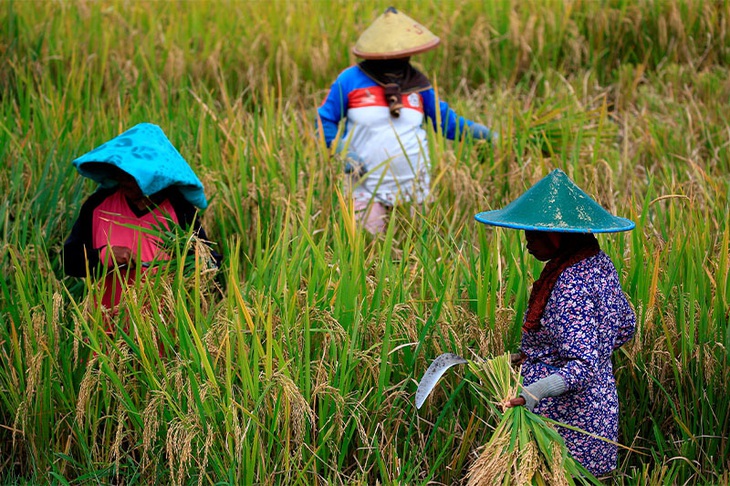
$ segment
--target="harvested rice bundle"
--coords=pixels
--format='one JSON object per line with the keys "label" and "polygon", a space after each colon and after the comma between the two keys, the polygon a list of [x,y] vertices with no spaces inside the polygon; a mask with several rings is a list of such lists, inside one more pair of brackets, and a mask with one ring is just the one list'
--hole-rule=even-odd
{"label": "harvested rice bundle", "polygon": [[506,354],[483,362],[470,362],[469,367],[478,380],[470,381],[478,394],[491,404],[501,419],[488,443],[482,449],[479,458],[472,464],[467,475],[469,486],[505,484],[513,485],[569,485],[581,483],[602,484],[569,455],[565,443],[556,430],[541,417],[521,406],[504,409],[511,399],[518,395],[521,379],[520,374],[510,365],[510,355]]}
{"label": "harvested rice bundle", "polygon": [[437,357],[423,376],[416,393],[416,405],[419,409],[438,380],[448,368],[457,364],[468,364],[476,379],[469,381],[477,393],[489,404],[499,421],[489,441],[481,449],[480,457],[470,466],[467,476],[469,486],[496,485],[547,485],[602,484],[569,455],[562,437],[544,418],[520,406],[504,409],[510,399],[517,396],[521,386],[521,375],[510,365],[510,355],[506,354],[483,362],[470,361],[449,353]]}

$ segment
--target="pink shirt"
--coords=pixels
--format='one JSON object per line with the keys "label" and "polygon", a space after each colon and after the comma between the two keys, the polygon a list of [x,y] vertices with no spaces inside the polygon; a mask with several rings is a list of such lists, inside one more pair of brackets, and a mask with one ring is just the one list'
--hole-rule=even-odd
{"label": "pink shirt", "polygon": [[[178,225],[178,218],[169,200],[165,200],[152,210],[145,212],[141,217],[135,213],[120,190],[105,199],[93,212],[92,242],[94,248],[101,248],[100,259],[110,270],[105,280],[105,290],[102,304],[108,307],[114,307],[119,303],[122,287],[119,282],[109,260],[112,246],[128,247],[132,250],[133,258],[138,265],[156,260],[168,260],[168,256],[161,248],[161,240],[153,233],[170,228],[170,219]],[[129,270],[121,269],[126,285],[134,280],[136,269]],[[143,272],[147,269],[143,267],[139,269]]]}

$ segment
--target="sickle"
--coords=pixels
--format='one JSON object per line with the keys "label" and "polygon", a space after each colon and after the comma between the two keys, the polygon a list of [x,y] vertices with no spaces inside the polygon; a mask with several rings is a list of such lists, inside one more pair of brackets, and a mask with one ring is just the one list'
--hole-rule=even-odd
{"label": "sickle", "polygon": [[426,399],[431,392],[442,375],[451,367],[458,364],[465,364],[469,362],[460,356],[452,353],[444,353],[437,357],[430,365],[423,376],[418,386],[415,397],[415,402],[417,409],[420,409]]}

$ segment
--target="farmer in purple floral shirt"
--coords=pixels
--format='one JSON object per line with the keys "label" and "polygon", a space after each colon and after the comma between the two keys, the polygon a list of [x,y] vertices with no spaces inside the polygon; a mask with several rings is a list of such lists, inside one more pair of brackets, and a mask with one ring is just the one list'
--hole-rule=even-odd
{"label": "farmer in purple floral shirt", "polygon": [[[533,285],[524,321],[520,361],[523,365],[524,387],[519,397],[511,400],[511,406],[524,405],[537,413],[615,442],[618,438],[618,400],[611,359],[612,352],[630,339],[635,331],[635,315],[621,287],[618,274],[611,260],[601,249],[593,233],[605,233],[632,230],[634,222],[611,215],[574,184],[562,171],[556,169],[504,209],[479,213],[475,218],[482,223],[525,230],[528,251],[539,260],[547,262],[539,278]],[[595,475],[605,474],[616,468],[618,446],[581,432],[559,427],[559,431],[573,457]]]}

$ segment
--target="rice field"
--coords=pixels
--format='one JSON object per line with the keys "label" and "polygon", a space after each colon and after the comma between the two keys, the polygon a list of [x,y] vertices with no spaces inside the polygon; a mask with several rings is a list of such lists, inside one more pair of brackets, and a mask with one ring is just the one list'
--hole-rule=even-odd
{"label": "rice field", "polygon": [[[442,37],[439,48],[413,58],[456,112],[498,130],[501,140],[493,147],[468,141],[450,142],[431,132],[433,197],[427,204],[398,206],[384,235],[373,237],[356,227],[343,186],[342,168],[313,130],[316,110],[338,73],[356,61],[350,50],[358,36],[390,3],[328,0],[218,1],[0,1],[0,481],[4,484],[462,484],[498,423],[490,407],[470,386],[466,368],[449,374],[419,411],[413,403],[417,383],[430,361],[443,352],[488,359],[516,349],[529,291],[542,266],[526,252],[521,232],[483,227],[472,219],[477,212],[502,207],[554,168],[560,168],[609,211],[636,221],[635,231],[598,237],[614,262],[637,315],[637,335],[613,357],[621,410],[619,466],[606,484],[730,484],[730,1],[526,0],[404,0],[395,5]],[[63,275],[60,251],[81,206],[96,186],[76,173],[70,161],[142,121],[159,125],[204,182],[210,203],[201,222],[225,260],[216,274],[187,258],[190,238],[171,235],[170,244],[181,257],[128,295],[120,312],[130,332],[105,333],[106,318],[94,304],[96,284]]]}

